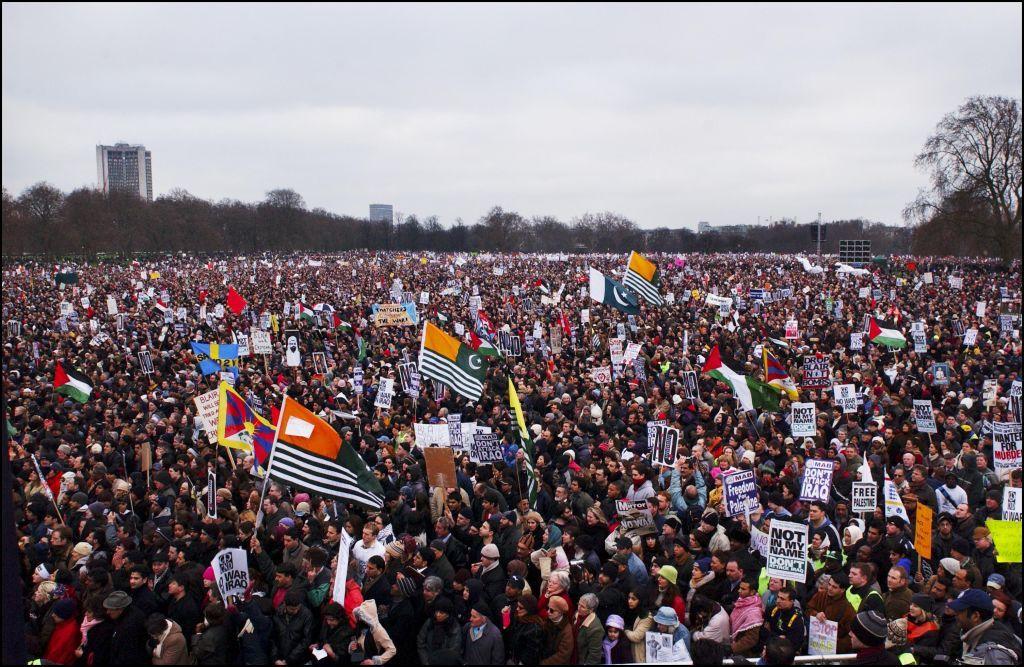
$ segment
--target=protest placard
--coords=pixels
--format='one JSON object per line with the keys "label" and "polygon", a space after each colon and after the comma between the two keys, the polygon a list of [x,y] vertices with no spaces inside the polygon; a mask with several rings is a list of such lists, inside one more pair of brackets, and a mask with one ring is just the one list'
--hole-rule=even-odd
{"label": "protest placard", "polygon": [[937,433],[937,425],[935,419],[931,401],[926,399],[922,400],[914,398],[913,402],[915,423],[917,424],[918,431],[922,433]]}
{"label": "protest placard", "polygon": [[465,449],[462,427],[462,413],[449,413],[447,420],[447,425],[449,433],[449,440],[452,448],[460,451]]}
{"label": "protest placard", "polygon": [[877,505],[877,487],[874,482],[856,481],[852,483],[851,510],[854,513],[873,513]]}
{"label": "protest placard", "polygon": [[449,447],[430,447],[422,450],[426,464],[428,481],[431,487],[439,487],[443,489],[457,488],[457,482],[453,450]]}
{"label": "protest placard", "polygon": [[826,503],[830,500],[832,478],[835,466],[831,460],[817,459],[811,459],[806,462],[800,497],[802,501],[819,500]]}
{"label": "protest placard", "polygon": [[814,403],[810,403],[794,402],[791,407],[791,433],[793,437],[816,437],[816,407]]}
{"label": "protest placard", "polygon": [[786,320],[784,334],[786,340],[793,340],[799,338],[799,331],[798,322],[794,319]]}
{"label": "protest placard", "polygon": [[942,362],[932,364],[930,371],[933,377],[932,384],[938,386],[949,385],[951,371],[948,363]]}
{"label": "protest placard", "polygon": [[219,417],[219,391],[215,389],[197,396],[193,399],[197,412],[197,420],[204,431],[215,436]]}
{"label": "protest placard", "polygon": [[1011,521],[1020,522],[1022,519],[1022,488],[1004,487],[1003,494],[1002,519],[1005,521]]}
{"label": "protest placard", "polygon": [[312,357],[314,365],[314,373],[322,375],[327,373],[327,364],[326,355],[323,351],[312,352]]}
{"label": "protest placard", "polygon": [[[649,631],[645,634],[646,654],[647,662],[654,663],[666,663],[673,662],[677,660],[674,649],[674,638],[672,634]],[[682,647],[685,654],[685,643],[679,642]],[[681,659],[689,659],[688,655]]]}
{"label": "protest placard", "polygon": [[656,532],[654,520],[646,501],[626,501],[616,501],[616,510],[620,521],[619,530],[621,535],[627,537],[638,537],[645,534]]}
{"label": "protest placard", "polygon": [[854,384],[841,384],[833,387],[836,404],[841,407],[843,414],[855,414],[857,410],[857,403],[856,390]]}
{"label": "protest placard", "polygon": [[[656,425],[653,432],[654,438],[651,447],[651,459],[653,463],[669,466],[673,465],[676,461],[679,441],[679,430],[665,425]],[[648,427],[649,441],[650,444],[651,427],[649,423]]]}
{"label": "protest placard", "polygon": [[697,371],[684,371],[682,375],[684,389],[687,399],[694,400],[700,400],[699,391]]}
{"label": "protest placard", "polygon": [[413,312],[415,308],[415,304],[399,303],[387,303],[385,304],[372,304],[371,309],[371,319],[374,325],[378,327],[407,326],[412,326],[416,324],[408,306],[412,306]]}
{"label": "protest placard", "polygon": [[591,373],[591,377],[594,382],[601,384],[608,384],[612,382],[611,366],[603,366],[601,367],[592,368]]}
{"label": "protest placard", "polygon": [[726,475],[723,480],[723,495],[726,515],[731,517],[757,511],[760,507],[759,496],[754,470],[743,470]]}
{"label": "protest placard", "polygon": [[932,509],[923,503],[918,503],[915,518],[915,532],[914,547],[918,554],[923,558],[928,559],[932,559],[932,539],[933,519],[934,513]]}
{"label": "protest placard", "polygon": [[830,386],[831,380],[830,362],[828,358],[805,357],[803,367],[803,374],[802,387],[806,389],[824,388]]}
{"label": "protest placard", "polygon": [[247,552],[242,548],[229,548],[220,551],[215,556],[212,563],[214,576],[222,599],[226,600],[231,596],[242,596],[249,587],[249,572]]}
{"label": "protest placard", "polygon": [[376,408],[390,409],[392,401],[394,397],[394,379],[390,378],[381,378],[379,383],[378,390],[374,404]]}
{"label": "protest placard", "polygon": [[992,427],[994,470],[1000,478],[1006,480],[1014,469],[1022,468],[1022,453],[1021,424],[1010,422],[993,422]]}
{"label": "protest placard", "polygon": [[810,621],[808,637],[808,655],[835,655],[837,651],[838,629],[838,622],[826,620],[821,621],[815,616],[810,616]]}
{"label": "protest placard", "polygon": [[972,328],[965,331],[963,341],[963,346],[969,347],[975,345],[977,340],[978,333],[978,329]]}
{"label": "protest placard", "polygon": [[796,582],[802,584],[806,583],[807,569],[808,525],[773,519],[770,525],[769,538],[769,551],[767,561],[767,572],[768,576]]}
{"label": "protest placard", "polygon": [[488,433],[478,432],[473,434],[472,440],[470,457],[472,461],[479,463],[491,463],[498,462],[503,460],[503,455],[500,435],[496,433]]}
{"label": "protest placard", "polygon": [[850,334],[850,347],[851,351],[858,351],[863,350],[864,346],[864,334],[861,332],[855,332]]}
{"label": "protest placard", "polygon": [[995,547],[996,563],[1022,563],[1022,523],[1016,522],[991,519],[986,520],[985,525],[990,531]]}
{"label": "protest placard", "polygon": [[212,519],[217,518],[217,478],[215,468],[209,467],[208,472],[206,491],[206,504],[207,516]]}

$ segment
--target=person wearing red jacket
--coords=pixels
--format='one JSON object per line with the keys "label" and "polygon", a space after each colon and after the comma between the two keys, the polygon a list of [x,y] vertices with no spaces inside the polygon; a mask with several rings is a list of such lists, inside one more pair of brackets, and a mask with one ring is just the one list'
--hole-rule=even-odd
{"label": "person wearing red jacket", "polygon": [[42,657],[54,664],[65,665],[71,665],[75,659],[75,652],[81,642],[82,637],[76,611],[76,604],[70,599],[64,598],[54,604],[52,611],[56,623]]}

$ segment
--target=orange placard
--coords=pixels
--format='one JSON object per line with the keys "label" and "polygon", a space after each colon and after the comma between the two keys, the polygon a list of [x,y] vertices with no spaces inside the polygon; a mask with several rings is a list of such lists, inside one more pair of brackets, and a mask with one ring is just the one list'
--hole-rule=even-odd
{"label": "orange placard", "polygon": [[930,559],[932,556],[932,534],[933,510],[922,503],[918,503],[916,511],[915,533],[914,548],[922,558]]}

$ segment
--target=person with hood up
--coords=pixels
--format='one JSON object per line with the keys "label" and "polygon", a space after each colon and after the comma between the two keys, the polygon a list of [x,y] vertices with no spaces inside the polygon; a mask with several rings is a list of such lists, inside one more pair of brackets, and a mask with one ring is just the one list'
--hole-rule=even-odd
{"label": "person with hood up", "polygon": [[353,663],[378,665],[388,663],[396,655],[396,648],[387,631],[379,621],[375,600],[366,600],[353,612],[359,624],[356,634],[356,638],[351,641],[348,648]]}
{"label": "person with hood up", "polygon": [[983,504],[985,492],[984,479],[978,469],[977,462],[977,455],[974,453],[967,453],[962,456],[960,461],[962,468],[959,474],[960,483],[967,495],[968,501],[970,507],[979,507]]}
{"label": "person with hood up", "polygon": [[552,522],[543,530],[544,543],[543,547],[534,551],[530,555],[530,559],[534,566],[540,571],[542,581],[546,581],[552,572],[560,571],[568,573],[570,569],[569,559],[562,545],[562,530]]}
{"label": "person with hood up", "polygon": [[606,636],[601,644],[603,660],[602,664],[627,664],[633,662],[633,654],[630,642],[623,636],[624,624],[624,618],[615,614],[610,614],[606,620],[605,626]]}
{"label": "person with hood up", "polygon": [[193,664],[182,629],[174,622],[168,619],[162,614],[154,613],[147,620],[146,626],[147,632],[155,645],[152,651],[152,665],[188,665]]}

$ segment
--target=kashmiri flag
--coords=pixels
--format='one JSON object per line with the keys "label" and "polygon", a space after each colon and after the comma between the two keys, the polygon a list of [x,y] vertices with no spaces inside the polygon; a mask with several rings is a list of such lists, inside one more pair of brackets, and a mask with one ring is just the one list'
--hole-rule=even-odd
{"label": "kashmiri flag", "polygon": [[530,507],[535,509],[539,485],[534,459],[534,443],[526,425],[521,404],[513,381],[509,377],[509,403],[517,425],[518,432],[523,448],[528,480],[528,494]]}
{"label": "kashmiri flag", "polygon": [[345,442],[332,426],[296,401],[285,395],[279,412],[267,473],[269,478],[315,493],[364,506],[372,510],[380,510],[383,506],[383,490],[379,482],[353,447]]}
{"label": "kashmiri flag", "polygon": [[885,322],[880,321],[872,317],[870,320],[869,331],[869,337],[872,342],[879,345],[884,345],[891,348],[904,348],[908,345],[906,339],[901,332]]}
{"label": "kashmiri flag", "polygon": [[62,363],[58,361],[56,365],[53,386],[57,393],[81,403],[85,403],[88,399],[93,388],[87,376],[71,368],[64,369]]}
{"label": "kashmiri flag", "polygon": [[477,401],[481,398],[488,368],[488,364],[482,355],[427,321],[424,327],[418,366],[420,372],[425,376],[444,383],[461,395],[471,400]]}
{"label": "kashmiri flag", "polygon": [[298,305],[298,313],[300,318],[308,322],[316,323],[316,315],[314,310],[310,308],[304,303],[300,302]]}
{"label": "kashmiri flag", "polygon": [[637,298],[620,284],[593,268],[590,268],[589,289],[590,297],[596,301],[613,307],[627,314],[638,315],[640,311]]}
{"label": "kashmiri flag", "polygon": [[768,385],[787,395],[793,401],[799,400],[799,392],[792,379],[778,359],[762,346],[762,353],[765,376]]}
{"label": "kashmiri flag", "polygon": [[649,302],[655,305],[660,306],[664,304],[664,300],[658,291],[658,285],[660,281],[658,266],[633,250],[629,258],[623,284],[626,288],[630,288]]}
{"label": "kashmiri flag", "polygon": [[485,357],[502,358],[501,352],[487,339],[479,337],[476,332],[470,331],[471,344],[474,350]]}
{"label": "kashmiri flag", "polygon": [[217,430],[217,440],[224,447],[251,450],[259,466],[265,468],[274,442],[274,426],[251,408],[239,394],[225,382],[220,382],[219,387],[219,414]]}
{"label": "kashmiri flag", "polygon": [[226,301],[228,307],[233,313],[237,315],[241,313],[247,304],[246,300],[237,292],[232,285],[229,289]]}
{"label": "kashmiri flag", "polygon": [[777,392],[771,387],[750,377],[737,373],[722,362],[717,344],[711,351],[702,371],[720,381],[724,382],[732,388],[732,392],[741,407],[746,411],[757,409],[772,411],[779,411],[779,397]]}

